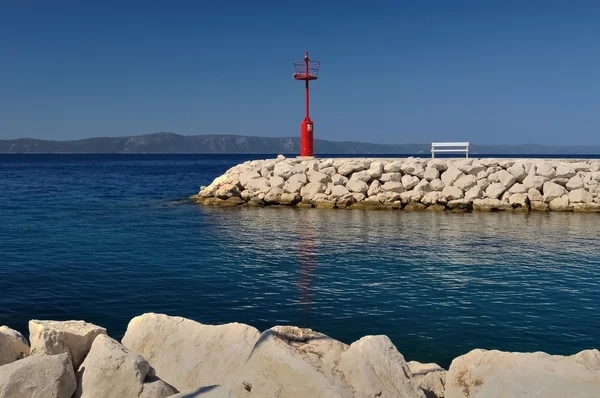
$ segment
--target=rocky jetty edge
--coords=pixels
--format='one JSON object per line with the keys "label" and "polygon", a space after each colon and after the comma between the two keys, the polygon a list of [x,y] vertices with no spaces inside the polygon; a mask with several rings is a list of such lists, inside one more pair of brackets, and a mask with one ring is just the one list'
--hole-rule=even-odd
{"label": "rocky jetty edge", "polygon": [[4,326],[0,327],[0,398],[110,398],[141,398],[186,397],[217,398],[274,397],[281,398],[332,397],[471,398],[497,396],[512,397],[533,395],[547,398],[582,397],[598,398],[600,390],[600,353],[597,349],[583,351],[570,356],[550,355],[542,352],[518,353],[476,349],[453,360],[447,371],[432,363],[407,362],[388,337],[381,335],[364,337],[349,345],[317,332],[292,326],[275,326],[261,333],[254,327],[238,323],[207,325],[183,318],[151,313],[132,318],[121,342],[110,338],[103,327],[81,321],[52,321],[30,320],[29,325],[29,343],[21,333]]}
{"label": "rocky jetty edge", "polygon": [[252,206],[285,205],[303,207],[365,209],[447,210],[464,211],[477,210],[490,211],[571,211],[600,213],[600,160],[497,159],[369,159],[365,158],[304,160],[280,155],[276,159],[254,160],[233,167],[190,198],[197,203],[212,206]]}

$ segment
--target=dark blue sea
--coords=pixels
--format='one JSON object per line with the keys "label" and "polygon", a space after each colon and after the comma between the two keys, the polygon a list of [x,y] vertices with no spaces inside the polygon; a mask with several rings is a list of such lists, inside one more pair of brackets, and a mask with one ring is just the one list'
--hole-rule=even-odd
{"label": "dark blue sea", "polygon": [[28,319],[83,319],[106,327],[111,336],[121,338],[131,317],[150,311],[182,316],[211,324],[243,321],[262,330],[281,323],[309,327],[348,343],[368,334],[387,334],[408,360],[433,361],[447,367],[452,358],[476,348],[568,354],[600,345],[600,215],[574,214],[447,213],[267,208],[204,208],[189,203],[185,200],[234,164],[259,156],[156,155],[0,155],[0,322],[26,333]]}

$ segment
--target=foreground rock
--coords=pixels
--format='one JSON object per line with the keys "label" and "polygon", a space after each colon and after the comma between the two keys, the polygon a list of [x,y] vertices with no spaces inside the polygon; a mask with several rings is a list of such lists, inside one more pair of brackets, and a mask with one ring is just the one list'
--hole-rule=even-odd
{"label": "foreground rock", "polygon": [[309,329],[301,329],[296,327],[278,326],[264,332],[253,349],[245,365],[241,381],[233,390],[241,397],[273,397],[284,398],[317,397],[399,397],[411,398],[426,397],[411,377],[410,371],[402,356],[386,336],[367,336],[349,346]]}
{"label": "foreground rock", "polygon": [[74,398],[116,397],[141,398],[164,398],[172,395],[176,392],[168,385],[154,376],[148,363],[144,358],[128,350],[116,341],[105,335],[99,335],[94,341],[88,355],[77,373],[78,385]]}
{"label": "foreground rock", "polygon": [[26,358],[0,367],[0,398],[70,398],[76,389],[76,379],[71,360],[68,354],[64,353],[63,354],[48,356],[31,356]]}
{"label": "foreground rock", "polygon": [[514,353],[476,349],[463,356],[454,359],[447,374],[445,394],[446,398],[467,398],[518,397],[531,396],[549,398],[575,397],[580,398],[596,398],[600,396],[600,352],[596,350],[587,350],[571,356],[554,356],[539,352],[535,353]]}
{"label": "foreground rock", "polygon": [[146,358],[155,370],[157,376],[180,391],[208,385],[226,385],[238,377],[247,358],[260,335],[257,329],[247,325],[236,323],[215,326],[202,324],[185,318],[149,313],[132,319],[122,340],[124,346]]}
{"label": "foreground rock", "polygon": [[445,386],[447,371],[440,367],[439,365],[431,363],[423,364],[416,361],[410,361],[408,365],[415,381],[417,382],[419,386],[424,392],[427,398],[443,398],[445,395]]}
{"label": "foreground rock", "polygon": [[6,326],[0,326],[0,366],[10,363],[28,356],[30,352],[30,348],[24,336],[19,332],[9,328]]}
{"label": "foreground rock", "polygon": [[83,321],[50,321],[30,320],[29,327],[31,347],[31,355],[37,354],[52,355],[63,353],[68,353],[71,357],[75,369],[78,369],[90,349],[95,338],[99,335],[106,334],[106,329]]}
{"label": "foreground rock", "polygon": [[232,168],[191,198],[198,203],[211,206],[268,205],[286,205],[304,207],[364,209],[450,210],[455,211],[475,210],[486,211],[572,211],[600,213],[600,171],[600,161],[590,161],[523,159],[512,160],[478,159],[318,159],[310,160],[290,159],[280,156],[276,159],[248,161]]}

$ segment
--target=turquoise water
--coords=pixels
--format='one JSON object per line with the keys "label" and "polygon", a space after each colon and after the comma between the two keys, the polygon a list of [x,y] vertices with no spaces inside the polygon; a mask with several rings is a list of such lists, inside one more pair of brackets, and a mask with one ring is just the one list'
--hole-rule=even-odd
{"label": "turquoise water", "polygon": [[447,366],[453,357],[477,348],[569,354],[587,348],[600,347],[600,246],[600,215],[574,214],[451,213],[328,210],[277,208],[203,208],[182,200],[247,156],[192,156],[0,155],[0,323],[26,332],[28,319],[83,319],[105,326],[113,337],[121,337],[131,317],[150,311],[183,316],[207,323],[245,322],[263,330],[279,323],[309,327],[348,343],[367,334],[387,334],[408,360],[433,361]]}

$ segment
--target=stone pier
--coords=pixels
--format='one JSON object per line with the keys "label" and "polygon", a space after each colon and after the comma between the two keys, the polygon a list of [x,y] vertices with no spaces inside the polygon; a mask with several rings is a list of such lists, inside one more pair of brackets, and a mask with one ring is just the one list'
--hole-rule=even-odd
{"label": "stone pier", "polygon": [[417,158],[395,159],[373,158],[329,158],[304,160],[279,156],[273,159],[247,161],[230,169],[191,198],[198,204],[216,206],[262,206],[277,205],[324,208],[365,209],[482,211],[575,211],[600,213],[600,160],[518,159],[427,159]]}

